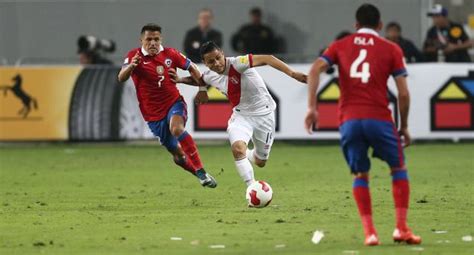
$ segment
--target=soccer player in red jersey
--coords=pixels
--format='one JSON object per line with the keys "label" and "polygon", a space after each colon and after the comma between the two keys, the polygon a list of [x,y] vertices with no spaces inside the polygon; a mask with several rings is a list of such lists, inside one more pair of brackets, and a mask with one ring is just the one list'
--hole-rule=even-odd
{"label": "soccer player in red jersey", "polygon": [[192,138],[185,130],[187,115],[186,103],[168,74],[168,70],[178,68],[189,71],[192,77],[200,84],[201,74],[198,68],[187,58],[174,48],[164,48],[161,44],[162,38],[161,27],[155,24],[146,24],[141,31],[141,47],[131,50],[127,55],[122,68],[118,75],[118,80],[123,83],[131,76],[135,85],[140,109],[144,119],[153,133],[173,156],[174,162],[197,177],[202,185],[206,187],[214,188],[218,185],[213,177],[204,170],[197,148]]}
{"label": "soccer player in red jersey", "polygon": [[[409,94],[406,79],[407,74],[401,49],[397,45],[386,40],[378,35],[382,27],[379,10],[371,4],[364,4],[357,9],[356,16],[356,23],[357,33],[336,41],[313,63],[308,76],[309,93],[308,98],[308,112],[305,119],[305,128],[310,134],[317,125],[318,118],[316,92],[318,88],[320,74],[333,64],[338,65],[341,96],[339,100],[339,110],[341,145],[345,158],[354,176],[353,189],[353,194],[358,207],[365,234],[365,245],[379,245],[379,239],[372,220],[371,199],[369,189],[369,177],[370,161],[368,157],[368,148],[372,147],[374,151],[373,155],[387,162],[391,169],[393,194],[396,217],[396,226],[393,236],[393,241],[411,244],[421,244],[421,238],[413,234],[407,224],[407,213],[409,202],[409,182],[402,147],[402,138],[405,146],[410,145],[410,137],[408,129]],[[398,133],[388,107],[388,91],[387,80],[391,74],[395,78],[398,93],[401,127]]]}

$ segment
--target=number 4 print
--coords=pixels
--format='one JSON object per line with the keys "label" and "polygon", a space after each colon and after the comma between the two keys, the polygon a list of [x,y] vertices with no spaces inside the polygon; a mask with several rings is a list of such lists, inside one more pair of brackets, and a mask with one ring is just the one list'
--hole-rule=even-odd
{"label": "number 4 print", "polygon": [[[368,62],[362,63],[364,61],[367,56],[367,50],[365,49],[361,49],[359,55],[352,64],[350,68],[350,77],[353,78],[360,78],[363,84],[364,83],[368,83],[368,81],[370,77],[370,71],[369,73],[370,66]],[[358,72],[358,67],[362,64],[362,68],[361,72]]]}

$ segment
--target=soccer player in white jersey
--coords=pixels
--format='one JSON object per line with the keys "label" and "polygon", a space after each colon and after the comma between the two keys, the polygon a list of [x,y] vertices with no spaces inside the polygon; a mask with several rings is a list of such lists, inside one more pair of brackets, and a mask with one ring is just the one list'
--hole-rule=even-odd
{"label": "soccer player in white jersey", "polygon": [[[260,167],[264,167],[269,157],[274,138],[275,128],[275,114],[276,104],[269,92],[262,78],[253,67],[268,65],[303,83],[306,83],[307,75],[294,70],[277,58],[271,55],[248,55],[236,57],[225,57],[223,51],[213,42],[207,42],[201,46],[200,51],[203,62],[209,69],[203,73],[202,79],[206,84],[214,87],[227,96],[233,107],[233,114],[229,120],[227,130],[236,167],[239,174],[247,186],[255,181],[252,163]],[[170,75],[178,83],[183,83],[197,86],[196,81],[190,77],[179,78],[175,71],[170,69]],[[196,100],[200,103],[207,102],[208,98],[205,87],[201,87]],[[248,144],[251,139],[254,146],[252,150],[248,150]]]}

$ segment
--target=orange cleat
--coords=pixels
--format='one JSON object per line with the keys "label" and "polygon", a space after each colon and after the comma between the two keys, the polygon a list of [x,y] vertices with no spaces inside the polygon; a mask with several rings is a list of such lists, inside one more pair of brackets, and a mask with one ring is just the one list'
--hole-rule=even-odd
{"label": "orange cleat", "polygon": [[397,229],[395,229],[393,234],[393,238],[394,242],[398,243],[402,243],[404,242],[407,244],[412,245],[416,245],[421,244],[422,240],[420,236],[418,236],[414,235],[410,229],[403,230]]}
{"label": "orange cleat", "polygon": [[367,246],[376,246],[381,244],[376,234],[372,234],[368,236],[367,236],[364,243]]}

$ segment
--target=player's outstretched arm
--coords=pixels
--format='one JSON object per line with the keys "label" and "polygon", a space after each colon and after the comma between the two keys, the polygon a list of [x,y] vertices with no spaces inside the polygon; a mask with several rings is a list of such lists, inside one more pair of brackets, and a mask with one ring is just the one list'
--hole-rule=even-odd
{"label": "player's outstretched arm", "polygon": [[118,81],[120,82],[124,82],[129,79],[134,69],[137,67],[141,60],[141,57],[139,56],[139,52],[137,51],[133,58],[131,60],[129,64],[123,67],[122,68],[119,73],[118,76]]}
{"label": "player's outstretched arm", "polygon": [[[177,73],[175,69],[169,69],[168,72],[170,79],[175,83],[181,83],[193,86],[199,86],[199,92],[197,94],[195,98],[195,103],[197,104],[206,103],[209,99],[207,94],[207,90],[206,86],[200,86],[202,84],[198,84],[194,78],[190,76],[180,78]],[[203,85],[204,84],[205,84],[202,78],[202,75],[200,79]]]}
{"label": "player's outstretched arm", "polygon": [[395,81],[397,88],[398,92],[398,96],[400,116],[401,124],[399,134],[403,138],[403,142],[405,147],[409,146],[411,142],[411,138],[408,129],[408,120],[410,101],[410,97],[407,84],[406,77],[401,75],[396,77],[395,76]]}
{"label": "player's outstretched arm", "polygon": [[269,65],[278,70],[299,81],[303,83],[307,83],[307,75],[300,72],[295,71],[289,66],[285,63],[279,59],[272,55],[253,55],[252,59],[254,67],[258,66]]}
{"label": "player's outstretched arm", "polygon": [[319,58],[312,64],[308,77],[308,110],[307,114],[305,118],[305,128],[310,135],[312,132],[314,127],[317,127],[318,119],[317,104],[317,100],[316,93],[318,89],[319,85],[320,74],[326,70],[329,66],[327,62]]}
{"label": "player's outstretched arm", "polygon": [[191,75],[194,81],[197,86],[202,87],[206,87],[206,85],[203,80],[202,77],[202,75],[198,67],[193,63],[192,62],[188,70],[188,71]]}
{"label": "player's outstretched arm", "polygon": [[170,79],[175,83],[180,83],[193,86],[198,86],[198,83],[194,80],[192,76],[183,77],[179,77],[175,69],[169,69],[168,72]]}

